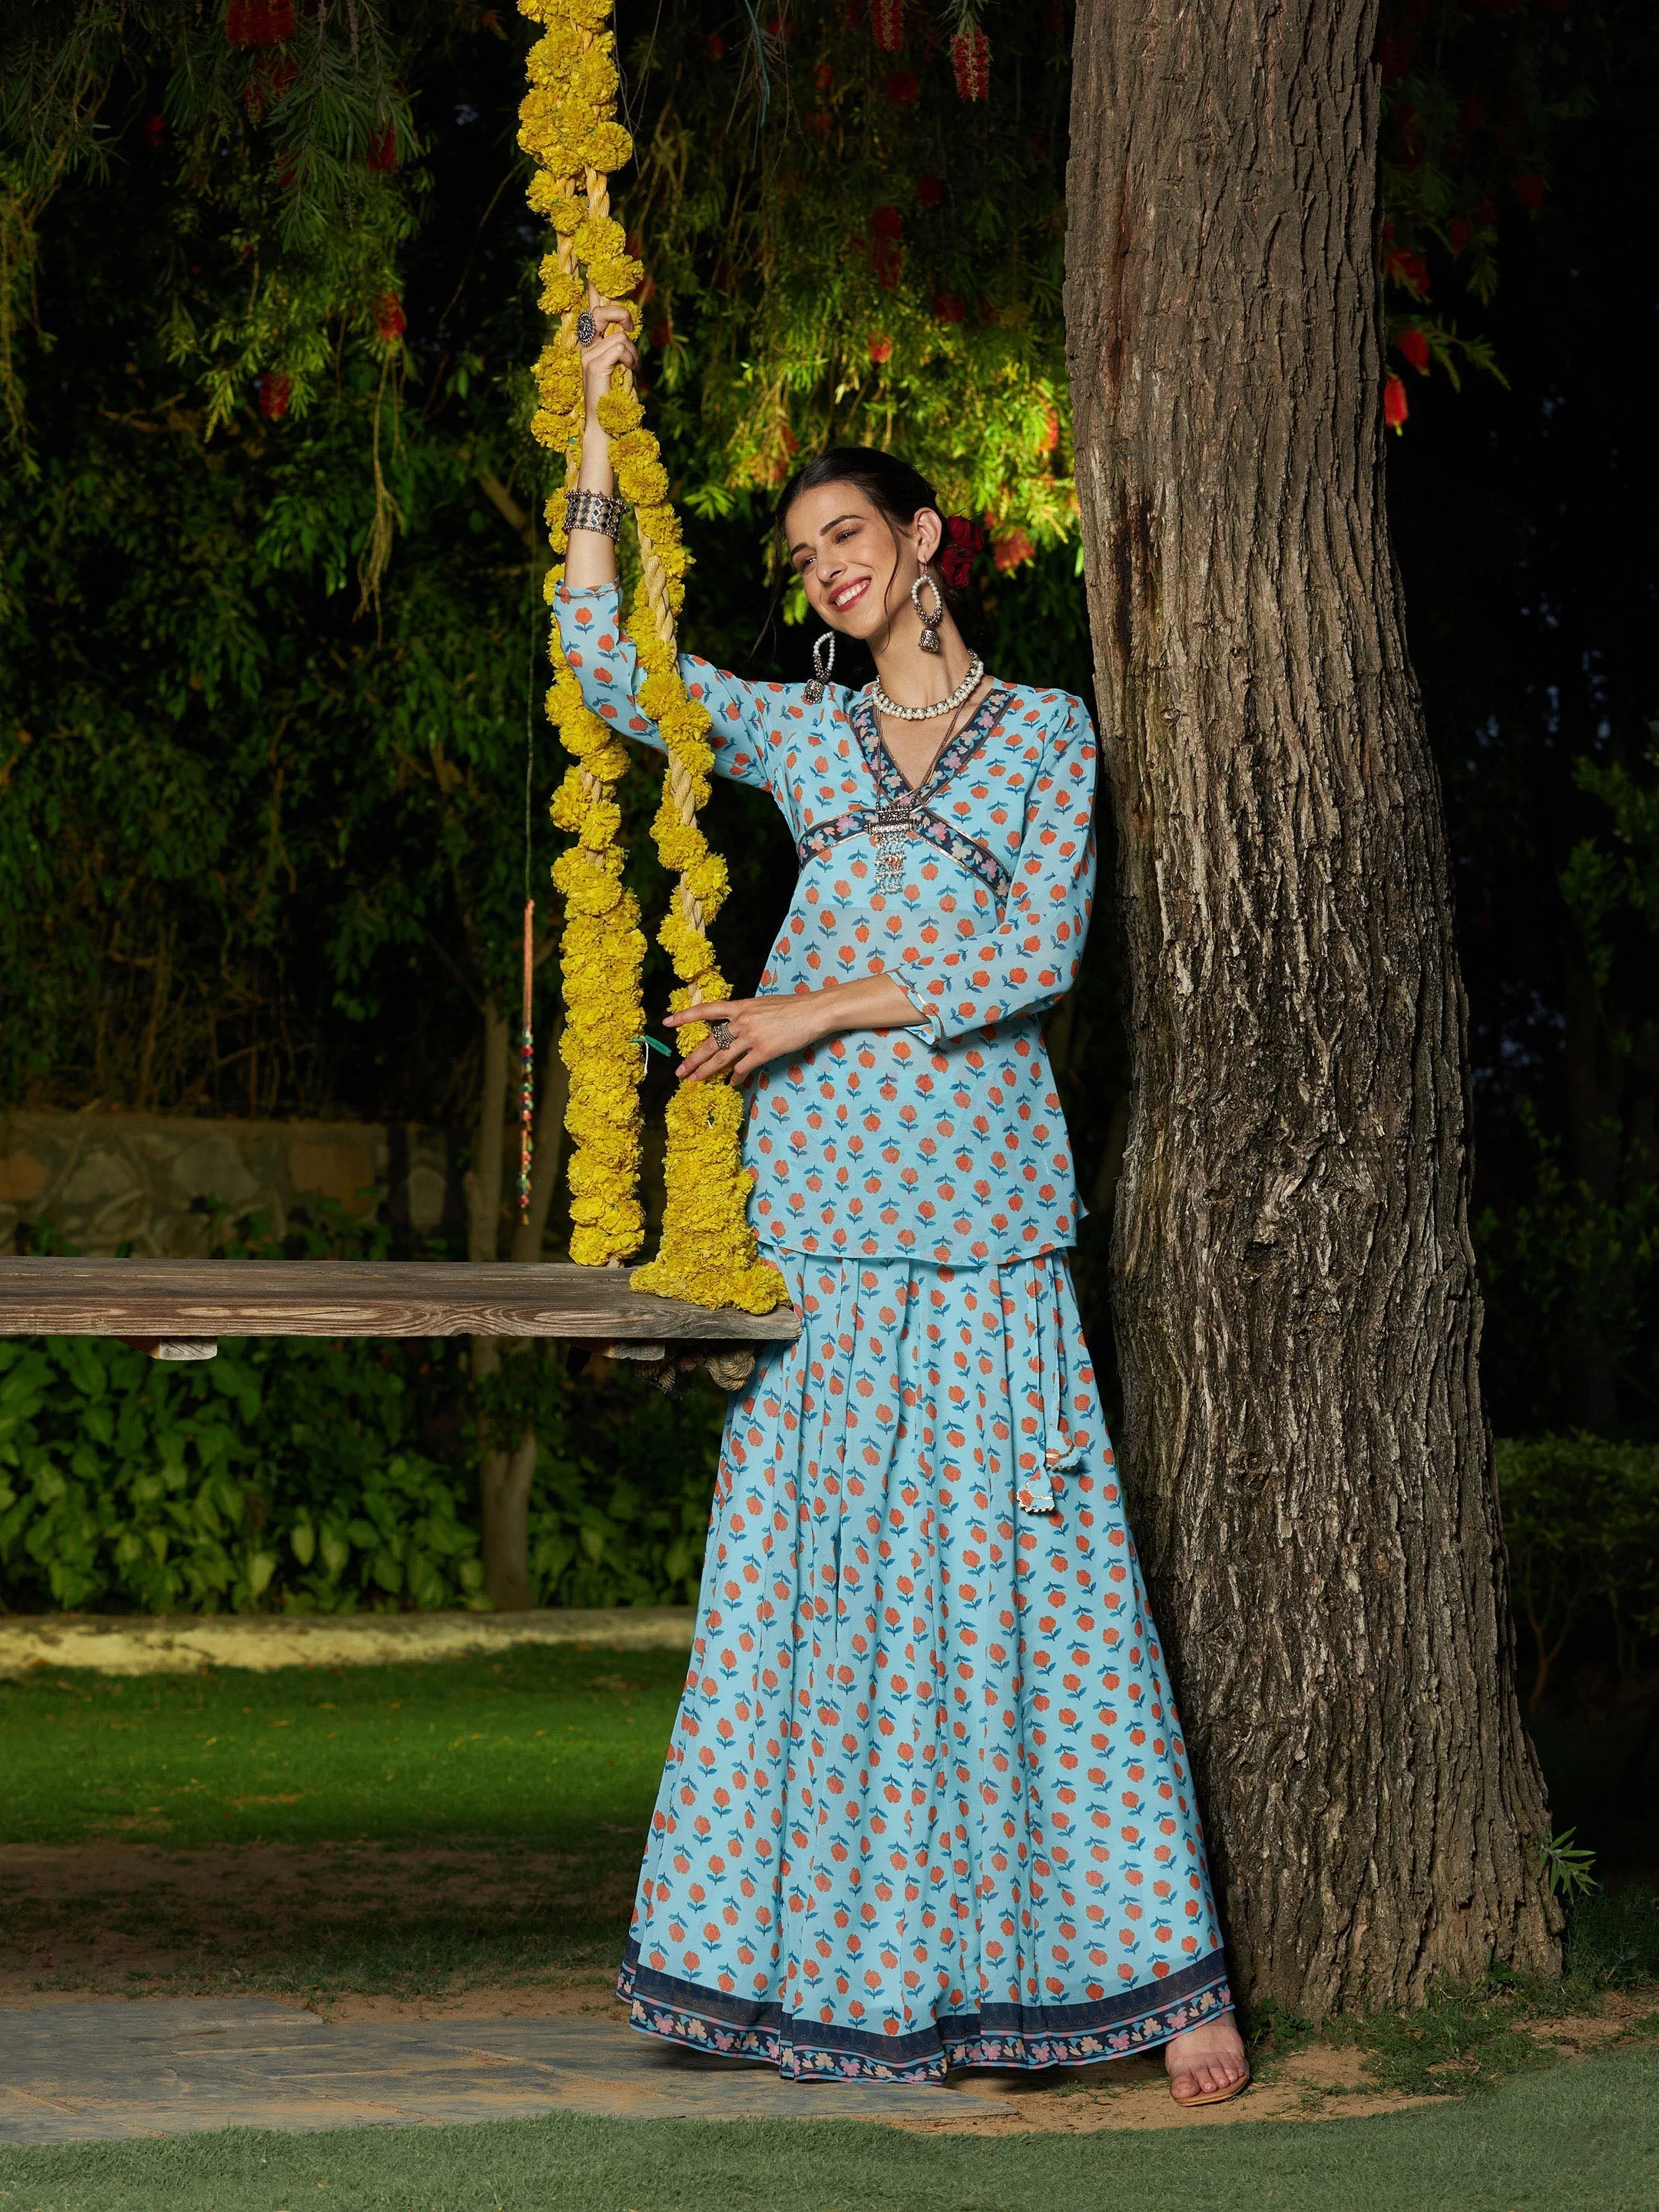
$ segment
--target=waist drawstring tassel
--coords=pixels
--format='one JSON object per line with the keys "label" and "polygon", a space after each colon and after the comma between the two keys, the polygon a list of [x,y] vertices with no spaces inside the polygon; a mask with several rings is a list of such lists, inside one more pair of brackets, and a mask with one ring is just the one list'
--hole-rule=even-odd
{"label": "waist drawstring tassel", "polygon": [[1071,1427],[1069,1415],[1073,1399],[1070,1352],[1054,1272],[1039,1262],[1031,1268],[1029,1341],[1033,1347],[1037,1374],[1034,1397],[1038,1415],[1034,1451],[1021,1450],[1019,1462],[1024,1478],[1016,1492],[1020,1510],[1035,1515],[1057,1514],[1056,1479],[1076,1466],[1090,1446],[1087,1431]]}

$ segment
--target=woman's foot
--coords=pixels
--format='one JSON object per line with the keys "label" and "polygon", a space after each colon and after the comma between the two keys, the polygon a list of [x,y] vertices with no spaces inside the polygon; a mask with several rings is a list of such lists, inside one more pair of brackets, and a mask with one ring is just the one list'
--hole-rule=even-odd
{"label": "woman's foot", "polygon": [[1165,2045],[1166,2064],[1173,2100],[1182,2106],[1219,2102],[1241,2093],[1249,2081],[1249,2069],[1232,2011],[1229,2011],[1170,2039]]}

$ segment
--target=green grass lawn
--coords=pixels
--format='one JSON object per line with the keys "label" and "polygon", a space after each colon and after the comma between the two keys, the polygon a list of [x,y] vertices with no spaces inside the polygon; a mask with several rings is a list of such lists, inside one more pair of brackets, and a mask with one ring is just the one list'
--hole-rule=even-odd
{"label": "green grass lawn", "polygon": [[575,2116],[427,2130],[368,2130],[299,2136],[242,2130],[149,2143],[97,2143],[0,2153],[0,2212],[1651,2212],[1659,2203],[1659,2055],[1644,2049],[1526,2077],[1482,2099],[1332,2124],[1265,2123],[1152,2131],[976,2138],[907,2133],[877,2125],[785,2120],[763,2123],[632,2122]]}
{"label": "green grass lawn", "polygon": [[369,1841],[409,1844],[464,1836],[585,1850],[606,1822],[640,1831],[648,1818],[686,1663],[683,1654],[561,1647],[516,1650],[502,1657],[379,1667],[120,1679],[75,1671],[0,1683],[0,1743],[5,1747],[0,1842],[67,1844],[125,1836],[180,1850],[229,1844]]}

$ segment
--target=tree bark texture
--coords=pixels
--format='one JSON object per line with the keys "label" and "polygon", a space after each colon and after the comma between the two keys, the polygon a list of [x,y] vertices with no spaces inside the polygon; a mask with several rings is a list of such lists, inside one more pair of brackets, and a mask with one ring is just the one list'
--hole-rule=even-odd
{"label": "tree bark texture", "polygon": [[1497,1959],[1556,1971],[1559,1927],[1538,1854],[1548,1808],[1516,1699],[1504,1564],[1476,1368],[1481,1316],[1470,1237],[1467,1039],[1439,795],[1410,665],[1384,507],[1374,0],[1083,0],[1078,11],[1065,306],[1103,743],[1117,820],[1136,1084],[1115,1223],[1114,1286],[1128,1501],[1182,1710],[1241,1998],[1318,2017],[1343,2004],[1419,2001],[1437,1975],[1478,1975]]}

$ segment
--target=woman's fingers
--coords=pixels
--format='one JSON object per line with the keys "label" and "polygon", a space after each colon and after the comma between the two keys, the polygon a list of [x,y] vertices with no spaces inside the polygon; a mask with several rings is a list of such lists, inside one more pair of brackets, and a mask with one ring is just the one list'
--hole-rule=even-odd
{"label": "woman's fingers", "polygon": [[750,1000],[700,1002],[696,1005],[667,1013],[664,1018],[665,1026],[677,1026],[697,1021],[711,1022],[742,1014],[760,1002]]}

